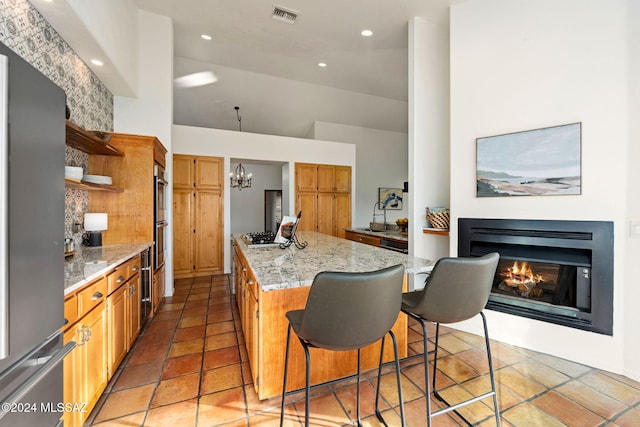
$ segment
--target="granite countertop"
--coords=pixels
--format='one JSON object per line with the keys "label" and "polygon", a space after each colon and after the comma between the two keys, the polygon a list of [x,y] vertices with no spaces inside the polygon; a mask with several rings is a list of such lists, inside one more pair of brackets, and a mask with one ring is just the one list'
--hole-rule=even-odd
{"label": "granite countertop", "polygon": [[391,229],[382,232],[372,231],[368,228],[345,228],[346,231],[350,231],[354,232],[373,236],[401,241],[408,241],[408,235],[399,234],[400,232],[395,225],[387,224],[390,227],[395,227],[395,229]]}
{"label": "granite countertop", "polygon": [[143,242],[139,243],[132,243],[110,244],[99,247],[90,247],[82,246],[78,248],[73,256],[65,260],[65,284],[64,282],[65,295],[77,290],[86,284],[103,275],[119,264],[127,260],[146,249],[152,246],[152,242]]}
{"label": "granite countertop", "polygon": [[308,241],[308,246],[304,250],[297,249],[293,245],[285,249],[277,247],[248,247],[241,238],[241,234],[233,235],[235,244],[240,248],[246,257],[252,271],[263,291],[292,288],[302,286],[310,286],[317,272],[326,271],[335,271],[358,272],[371,271],[398,264],[404,264],[406,273],[414,273],[430,271],[435,262],[430,260],[418,258],[404,254],[336,237],[308,231],[303,232],[299,231],[297,235],[301,242]]}

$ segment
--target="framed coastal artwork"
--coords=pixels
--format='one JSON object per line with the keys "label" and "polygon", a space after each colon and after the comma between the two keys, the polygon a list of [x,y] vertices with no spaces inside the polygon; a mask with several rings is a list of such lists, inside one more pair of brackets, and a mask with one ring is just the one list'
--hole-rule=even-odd
{"label": "framed coastal artwork", "polygon": [[477,180],[477,197],[526,196],[561,195],[581,195],[581,123],[568,124],[495,136],[476,138],[477,158],[476,176]]}
{"label": "framed coastal artwork", "polygon": [[378,207],[379,209],[396,210],[401,210],[403,201],[403,190],[400,188],[387,188],[379,187],[379,198]]}

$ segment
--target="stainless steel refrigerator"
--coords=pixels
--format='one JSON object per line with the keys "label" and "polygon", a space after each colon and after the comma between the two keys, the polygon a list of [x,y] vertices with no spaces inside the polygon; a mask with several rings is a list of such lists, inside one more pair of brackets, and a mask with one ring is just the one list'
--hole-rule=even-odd
{"label": "stainless steel refrigerator", "polygon": [[60,88],[5,46],[0,43],[0,426],[57,426],[64,409],[62,360],[75,344],[64,345],[60,329],[64,323],[64,224],[65,94]]}

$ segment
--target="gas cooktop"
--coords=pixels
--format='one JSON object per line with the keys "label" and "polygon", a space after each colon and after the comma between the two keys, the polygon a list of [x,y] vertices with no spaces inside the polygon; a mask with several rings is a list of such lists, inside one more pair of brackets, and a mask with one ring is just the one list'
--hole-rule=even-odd
{"label": "gas cooktop", "polygon": [[276,246],[279,244],[274,242],[277,233],[270,231],[266,232],[250,232],[242,235],[244,242],[250,247],[257,247],[255,246],[263,247],[272,246]]}

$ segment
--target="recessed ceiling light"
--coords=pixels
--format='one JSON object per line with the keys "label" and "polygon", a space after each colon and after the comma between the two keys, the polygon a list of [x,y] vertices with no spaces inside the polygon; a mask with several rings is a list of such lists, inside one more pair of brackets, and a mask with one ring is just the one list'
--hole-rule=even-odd
{"label": "recessed ceiling light", "polygon": [[202,34],[201,37],[202,39],[207,40],[212,40],[212,37],[210,35],[206,34]]}
{"label": "recessed ceiling light", "polygon": [[318,65],[320,67],[326,67],[327,65],[327,64],[323,62],[319,62]]}
{"label": "recessed ceiling light", "polygon": [[102,66],[104,65],[103,62],[97,59],[93,59],[92,58],[91,63],[97,66]]}
{"label": "recessed ceiling light", "polygon": [[361,35],[365,37],[369,37],[373,35],[373,31],[366,29],[361,31]]}

